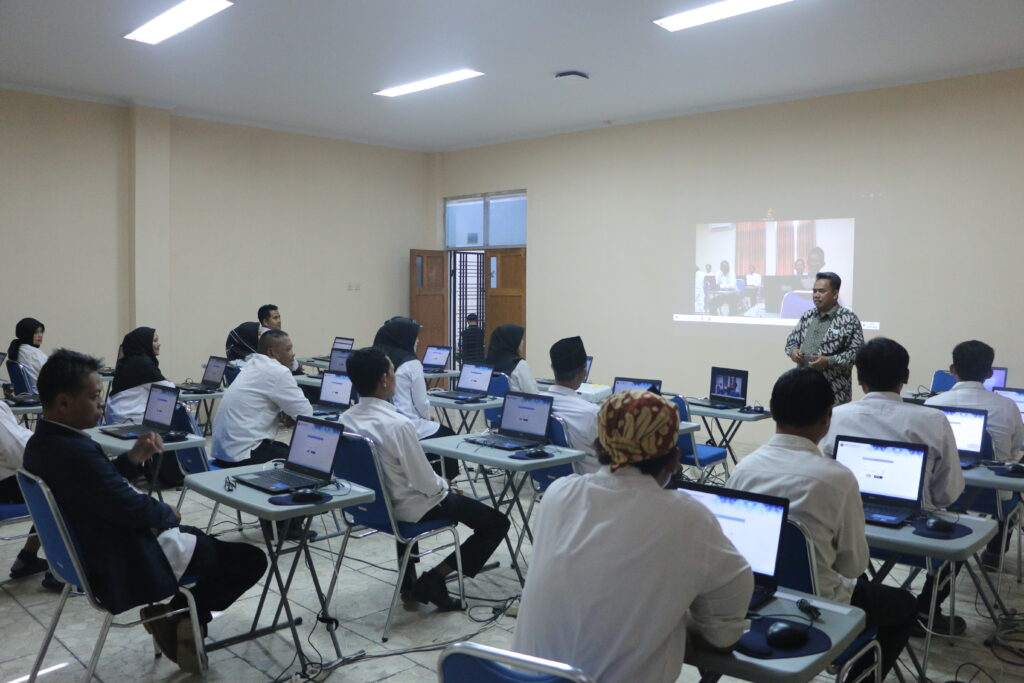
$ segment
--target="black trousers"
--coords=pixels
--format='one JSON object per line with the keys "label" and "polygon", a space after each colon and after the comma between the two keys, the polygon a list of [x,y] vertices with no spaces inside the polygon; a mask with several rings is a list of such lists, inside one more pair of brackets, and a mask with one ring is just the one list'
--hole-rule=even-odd
{"label": "black trousers", "polygon": [[[464,524],[474,531],[460,546],[463,572],[467,577],[474,577],[484,565],[504,538],[511,526],[507,517],[493,508],[472,498],[459,494],[449,493],[439,504],[427,512],[419,521],[429,521],[443,519],[448,519]],[[457,565],[454,551],[439,564],[445,564],[454,569]],[[396,543],[399,559],[406,548],[404,544]],[[411,580],[411,572],[407,571],[405,581]]]}
{"label": "black trousers", "polygon": [[[850,604],[865,611],[867,626],[877,628],[877,639],[882,649],[882,678],[884,679],[894,664],[907,643],[911,627],[917,616],[916,600],[910,592],[894,587],[874,584],[863,575],[858,580]],[[868,667],[866,663],[851,671],[850,680],[855,680],[857,675]]]}
{"label": "black trousers", "polygon": [[214,463],[219,467],[224,468],[231,468],[264,463],[277,459],[286,459],[289,451],[289,445],[275,440],[265,439],[255,448],[250,453],[250,458],[235,462],[214,459]]}
{"label": "black trousers", "polygon": [[[195,599],[200,623],[205,625],[211,621],[211,611],[224,611],[246,591],[260,580],[268,567],[268,559],[262,550],[250,544],[225,542],[211,537],[194,527],[182,526],[182,531],[196,536],[196,547],[190,562],[185,571],[185,576],[195,578],[197,583],[191,590]],[[170,606],[174,609],[187,607],[187,600],[180,592],[170,600]]]}
{"label": "black trousers", "polygon": [[[443,458],[440,456],[432,454],[427,454],[427,458],[431,466],[438,475],[452,481],[459,475],[459,465],[458,460],[451,458]],[[445,425],[440,425],[435,433],[421,440],[435,439],[448,436],[452,436],[456,433]]]}

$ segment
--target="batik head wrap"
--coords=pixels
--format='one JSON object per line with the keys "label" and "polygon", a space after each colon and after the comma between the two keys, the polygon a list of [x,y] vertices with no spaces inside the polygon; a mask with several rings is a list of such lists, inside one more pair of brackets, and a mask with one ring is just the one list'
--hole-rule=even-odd
{"label": "batik head wrap", "polygon": [[626,465],[666,455],[674,448],[678,437],[679,423],[678,409],[672,402],[648,391],[631,390],[614,394],[603,404],[598,416],[598,437],[600,444],[611,460],[610,469],[614,471]]}

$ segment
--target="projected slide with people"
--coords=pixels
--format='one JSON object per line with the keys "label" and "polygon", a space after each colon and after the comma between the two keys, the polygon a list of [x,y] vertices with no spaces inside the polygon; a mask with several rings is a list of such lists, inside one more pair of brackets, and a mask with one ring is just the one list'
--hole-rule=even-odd
{"label": "projected slide with people", "polygon": [[683,285],[689,292],[683,299],[683,310],[673,315],[676,321],[719,322],[790,326],[805,312],[814,307],[813,292],[816,273],[827,271],[838,273],[842,281],[839,303],[851,309],[854,303],[854,257],[855,221],[851,218],[834,219],[768,220],[744,222],[698,224],[694,231],[695,262],[692,281]]}

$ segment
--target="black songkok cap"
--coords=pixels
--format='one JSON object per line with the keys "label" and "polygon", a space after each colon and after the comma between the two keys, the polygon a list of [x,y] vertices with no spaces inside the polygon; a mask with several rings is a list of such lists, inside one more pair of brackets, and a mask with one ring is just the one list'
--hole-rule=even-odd
{"label": "black songkok cap", "polygon": [[554,371],[558,373],[574,371],[585,366],[587,354],[581,337],[575,336],[557,341],[550,349],[551,366]]}

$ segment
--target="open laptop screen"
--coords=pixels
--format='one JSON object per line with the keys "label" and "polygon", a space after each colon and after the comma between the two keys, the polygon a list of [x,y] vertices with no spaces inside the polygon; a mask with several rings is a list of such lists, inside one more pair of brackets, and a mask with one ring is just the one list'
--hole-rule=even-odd
{"label": "open laptop screen", "polygon": [[227,366],[227,359],[224,357],[211,356],[208,360],[205,371],[203,376],[202,383],[214,385],[220,386]]}
{"label": "open laptop screen", "polygon": [[633,390],[650,391],[661,394],[661,380],[632,378],[616,377],[614,380],[612,393],[616,393]]}
{"label": "open laptop screen", "polygon": [[944,413],[953,431],[958,451],[976,454],[981,454],[983,436],[986,427],[987,411],[953,407],[933,406]]}
{"label": "open laptop screen", "polygon": [[746,403],[748,371],[716,367],[712,367],[709,394],[711,399]]}
{"label": "open laptop screen", "polygon": [[341,406],[349,406],[351,401],[353,383],[347,375],[348,374],[328,372],[323,375],[319,398],[319,402],[324,403]]}
{"label": "open laptop screen", "polygon": [[788,514],[788,499],[767,496],[729,489],[692,484],[687,482],[680,489],[707,507],[718,520],[724,533],[747,561],[755,573],[770,576],[775,576],[782,530]]}
{"label": "open laptop screen", "polygon": [[170,427],[179,391],[177,389],[156,384],[152,384],[150,390],[144,415],[144,424],[157,425]]}
{"label": "open laptop screen", "polygon": [[354,340],[355,339],[351,338],[336,336],[332,345],[332,350],[337,349],[347,350],[351,351],[354,345]]}
{"label": "open laptop screen", "polygon": [[1024,388],[995,387],[994,392],[1014,400],[1023,418],[1024,418]]}
{"label": "open laptop screen", "polygon": [[450,347],[436,346],[428,346],[423,359],[422,364],[426,367],[442,368],[446,366],[451,351]]}
{"label": "open laptop screen", "polygon": [[342,349],[336,348],[331,351],[328,366],[328,372],[343,373],[347,372],[347,361],[352,352],[350,349]]}
{"label": "open laptop screen", "polygon": [[286,463],[330,476],[333,470],[334,457],[342,434],[342,426],[337,423],[331,423],[300,416],[296,422]]}
{"label": "open laptop screen", "polygon": [[470,364],[463,365],[458,382],[457,388],[461,390],[470,390],[485,393],[488,389],[493,371],[491,366]]}
{"label": "open laptop screen", "polygon": [[992,369],[993,373],[991,377],[983,382],[984,388],[989,391],[993,391],[997,387],[1003,387],[1006,385],[1007,373],[1007,368],[1003,367],[993,367]]}
{"label": "open laptop screen", "polygon": [[909,444],[839,435],[836,439],[834,451],[835,459],[852,471],[856,478],[862,495],[881,496],[912,502],[918,501],[922,483],[927,446],[920,444]]}
{"label": "open laptop screen", "polygon": [[541,439],[545,437],[553,401],[552,397],[510,391],[505,395],[502,411],[500,430],[502,434],[520,435]]}

